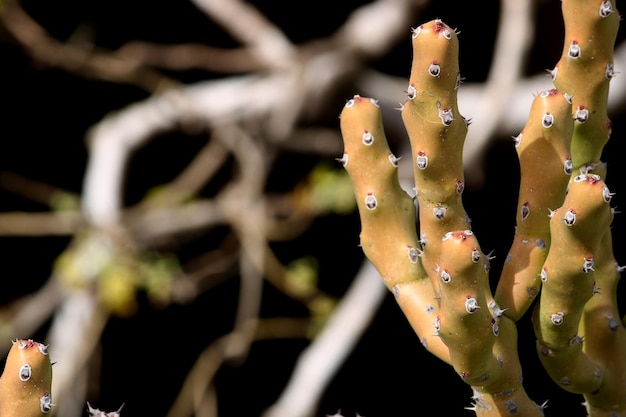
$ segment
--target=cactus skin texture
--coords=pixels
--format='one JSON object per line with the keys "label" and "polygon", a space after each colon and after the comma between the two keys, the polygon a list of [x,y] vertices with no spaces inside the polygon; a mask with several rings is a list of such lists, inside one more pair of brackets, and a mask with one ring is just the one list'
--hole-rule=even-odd
{"label": "cactus skin texture", "polygon": [[552,245],[543,268],[543,285],[542,294],[533,316],[539,356],[544,366],[554,381],[568,391],[589,395],[588,404],[597,403],[592,398],[600,398],[607,389],[616,393],[621,392],[621,398],[613,398],[613,405],[620,404],[624,409],[624,365],[619,363],[618,357],[604,358],[603,354],[586,355],[586,351],[591,348],[599,353],[607,347],[624,342],[624,329],[611,322],[607,313],[601,314],[594,312],[585,318],[585,326],[596,335],[587,334],[584,338],[578,334],[586,303],[604,289],[598,289],[596,281],[596,258],[603,253],[606,235],[613,217],[613,212],[609,205],[610,193],[600,176],[595,174],[580,174],[571,183],[563,206],[553,212],[550,222]]}
{"label": "cactus skin texture", "polygon": [[565,33],[562,56],[551,73],[556,88],[570,95],[573,101],[573,111],[576,122],[571,147],[574,173],[585,166],[593,166],[599,163],[603,148],[609,139],[611,131],[611,123],[607,115],[607,100],[610,80],[615,75],[613,67],[613,49],[619,26],[620,17],[613,0],[563,0],[562,5]]}
{"label": "cactus skin texture", "polygon": [[533,101],[525,127],[514,141],[520,164],[520,177],[515,236],[494,293],[489,286],[489,256],[483,253],[462,202],[464,187],[462,149],[469,124],[457,107],[457,92],[461,81],[458,59],[459,44],[456,32],[437,18],[412,30],[413,58],[406,100],[400,112],[410,140],[417,207],[397,181],[397,159],[389,150],[376,100],[356,95],[345,104],[340,116],[344,153],[340,159],[352,179],[362,226],[360,239],[363,251],[376,268],[426,349],[452,366],[458,375],[473,388],[472,405],[466,408],[481,416],[543,416],[543,407],[530,400],[522,384],[522,366],[518,357],[516,324],[534,304],[531,317],[537,341],[537,353],[545,369],[555,383],[569,392],[581,394],[589,417],[626,417],[626,332],[617,307],[616,292],[621,269],[614,258],[610,228],[615,210],[609,206],[613,195],[605,183],[607,170],[599,158],[610,135],[611,124],[606,114],[609,81],[613,76],[612,53],[620,18],[612,2],[607,0],[562,0],[562,7],[566,30],[562,57],[551,73],[555,87],[539,93]]}
{"label": "cactus skin texture", "polygon": [[360,237],[361,245],[365,254],[376,266],[386,285],[396,296],[399,304],[423,343],[438,357],[447,360],[449,355],[446,347],[432,331],[439,310],[433,302],[436,294],[419,259],[421,251],[415,228],[415,207],[411,197],[399,186],[397,172],[397,159],[390,151],[383,128],[381,111],[376,101],[356,95],[347,102],[341,114],[341,128],[345,145],[341,161],[352,179],[362,226]]}
{"label": "cactus skin texture", "polygon": [[495,298],[499,305],[507,306],[507,315],[516,321],[521,318],[539,292],[541,285],[540,275],[543,262],[547,256],[551,241],[549,219],[550,211],[560,206],[563,202],[572,170],[570,147],[574,124],[572,114],[572,99],[567,95],[553,89],[539,93],[533,101],[526,124],[522,131],[515,139],[515,145],[520,165],[520,182],[514,240],[507,256],[496,292]]}
{"label": "cactus skin texture", "polygon": [[515,322],[505,317],[493,299],[488,282],[489,258],[482,251],[473,233],[461,199],[463,191],[462,147],[467,131],[467,123],[457,110],[456,91],[459,86],[458,43],[455,31],[438,19],[422,25],[412,31],[413,47],[433,52],[434,58],[425,59],[423,53],[414,55],[407,100],[403,105],[402,116],[410,138],[420,221],[420,239],[417,238],[414,203],[398,182],[395,159],[391,153],[384,135],[381,112],[374,100],[356,95],[345,104],[340,116],[342,136],[344,140],[344,154],[340,159],[352,179],[362,225],[360,240],[364,252],[377,269],[425,347],[437,356],[452,365],[461,378],[474,388],[474,404],[471,408],[486,416],[506,415],[510,410],[526,416],[541,416],[541,408],[528,398],[521,383],[521,367],[517,354]]}
{"label": "cactus skin texture", "polygon": [[46,345],[30,340],[17,340],[13,344],[9,352],[4,370],[0,380],[0,417],[33,417],[50,415],[52,404],[51,399],[52,365],[48,353]]}
{"label": "cactus skin texture", "polygon": [[412,30],[412,50],[422,52],[414,54],[407,93],[408,98],[403,105],[402,118],[411,144],[415,182],[420,220],[420,239],[423,245],[422,261],[427,272],[436,267],[441,239],[448,231],[470,229],[469,219],[463,207],[461,197],[464,186],[462,152],[468,125],[459,112],[457,104],[457,90],[461,82],[458,59],[458,40],[456,32],[437,18]]}

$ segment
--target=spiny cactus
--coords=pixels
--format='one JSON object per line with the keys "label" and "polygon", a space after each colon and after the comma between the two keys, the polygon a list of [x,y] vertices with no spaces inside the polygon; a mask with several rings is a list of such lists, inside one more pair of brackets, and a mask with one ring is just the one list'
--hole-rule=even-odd
{"label": "spiny cactus", "polygon": [[533,101],[527,122],[521,133],[515,139],[515,147],[518,155],[521,177],[516,216],[516,226],[514,238],[494,297],[499,305],[507,306],[507,315],[516,321],[521,318],[539,292],[541,285],[540,275],[541,267],[547,256],[551,241],[549,219],[549,211],[562,205],[573,169],[570,153],[571,136],[573,132],[574,122],[571,116],[572,108],[571,97],[554,89],[538,94]]}
{"label": "spiny cactus", "polygon": [[397,174],[398,158],[391,153],[383,130],[381,111],[375,100],[357,95],[347,101],[340,116],[344,153],[340,159],[352,179],[362,226],[360,241],[365,254],[374,265],[427,350],[451,365],[474,392],[472,410],[482,416],[543,416],[543,408],[528,397],[522,383],[522,365],[517,355],[517,324],[538,296],[532,315],[539,357],[551,378],[565,390],[583,395],[590,416],[626,416],[626,333],[617,309],[616,290],[620,270],[613,255],[610,227],[614,212],[609,203],[613,195],[605,184],[606,168],[599,159],[610,134],[611,124],[606,114],[609,81],[613,76],[612,51],[619,23],[617,11],[609,0],[563,0],[562,5],[566,31],[562,58],[551,73],[556,87],[536,94],[525,126],[514,142],[521,166],[515,237],[493,294],[489,285],[490,257],[482,251],[462,202],[464,187],[462,152],[469,123],[459,112],[456,95],[462,80],[459,69],[457,33],[438,18],[412,29],[413,58],[406,102],[400,111],[411,145],[417,212],[412,197],[399,186]]}
{"label": "spiny cactus", "polygon": [[46,345],[30,340],[15,340],[8,354],[4,370],[0,379],[0,416],[5,417],[32,417],[49,415],[53,406],[51,394],[52,372],[52,366]]}
{"label": "spiny cactus", "polygon": [[[4,370],[0,378],[0,417],[38,417],[50,415],[54,406],[51,395],[52,375],[52,363],[49,356],[48,345],[28,339],[17,339],[13,344],[7,356]],[[88,413],[92,417],[119,417],[124,404],[116,411],[108,412],[94,408],[87,402]]]}

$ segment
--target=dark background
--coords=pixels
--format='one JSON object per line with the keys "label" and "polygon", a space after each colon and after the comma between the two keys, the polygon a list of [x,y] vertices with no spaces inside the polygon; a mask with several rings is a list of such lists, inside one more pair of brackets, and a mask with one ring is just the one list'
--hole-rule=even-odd
{"label": "dark background", "polygon": [[[3,105],[0,114],[0,171],[15,172],[80,194],[87,155],[84,139],[86,130],[110,112],[148,96],[135,87],[85,79],[32,61],[0,28],[0,95]],[[103,409],[116,409],[125,401],[124,416],[163,416],[172,403],[189,368],[203,347],[231,329],[237,298],[237,280],[231,280],[196,299],[192,305],[173,305],[161,310],[144,303],[135,317],[111,319],[102,338],[103,365],[99,392],[91,394],[90,402]],[[420,415],[437,408],[436,415],[472,415],[462,408],[470,405],[471,391],[452,371],[424,350],[389,295],[365,335],[326,391],[316,415],[334,414],[339,408],[346,417],[358,413],[366,417]],[[198,42],[227,47],[236,44],[188,1],[72,1],[22,0],[23,7],[56,38],[66,39],[82,26],[91,28],[96,44],[113,50],[133,38],[165,43]],[[257,416],[277,399],[290,375],[293,364],[308,343],[306,339],[257,342],[244,364],[226,364],[217,375],[220,416]],[[498,271],[512,237],[516,202],[517,160],[511,141],[498,140],[489,152],[485,188],[466,190],[464,201],[484,251],[495,250],[494,271]],[[294,242],[274,246],[283,262],[313,254],[320,263],[320,288],[339,297],[346,290],[362,259],[358,244],[358,214],[345,216],[329,215],[318,218],[312,228]],[[486,78],[498,20],[498,1],[482,1],[476,13],[473,2],[432,1],[415,25],[437,17],[461,31],[460,69],[467,82],[480,82]],[[36,238],[0,237],[2,285],[0,301],[3,305],[38,288],[49,276],[53,261],[69,242],[69,238]],[[331,34],[357,6],[368,2],[352,0],[305,2],[252,1],[297,44]],[[175,174],[202,144],[202,140],[177,141],[165,134],[138,152],[129,168],[126,202],[136,201],[147,189]],[[531,397],[540,403],[549,399],[546,415],[585,416],[580,397],[564,393],[551,382],[537,362],[533,336],[528,320],[520,321],[520,355],[525,368],[525,386]],[[537,36],[526,73],[534,74],[553,67],[561,53],[562,24],[559,1],[538,1]],[[616,193],[613,206],[624,207],[623,174],[619,170],[623,157],[618,150],[626,124],[622,110],[614,116],[613,135],[604,155],[609,168],[608,186]],[[271,186],[278,190],[288,189],[320,160],[317,156],[285,154],[277,162]],[[268,286],[262,310],[262,316],[305,316],[308,311]],[[408,37],[375,66],[390,74],[408,77],[411,53]],[[0,188],[0,211],[38,211],[46,208]],[[178,79],[190,82],[221,76],[198,71],[175,74]],[[208,237],[180,250],[183,258],[212,243]],[[615,234],[616,255],[620,264],[625,264],[623,232]],[[617,215],[613,225],[616,231],[624,230],[623,216]],[[323,122],[339,127],[337,118]],[[339,114],[343,101],[330,113]],[[45,334],[45,327],[35,337]]]}

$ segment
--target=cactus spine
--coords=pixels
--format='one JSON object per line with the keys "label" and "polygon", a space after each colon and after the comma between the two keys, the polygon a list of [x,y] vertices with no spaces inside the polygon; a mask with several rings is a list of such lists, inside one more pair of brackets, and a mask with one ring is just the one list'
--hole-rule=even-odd
{"label": "cactus spine", "polygon": [[53,406],[51,398],[52,368],[46,345],[30,340],[17,340],[13,344],[9,352],[3,373],[0,379],[0,416],[5,417],[37,417],[49,415]]}
{"label": "cactus spine", "polygon": [[538,298],[532,315],[539,357],[550,377],[566,391],[582,394],[590,417],[626,415],[626,340],[615,297],[620,270],[613,255],[610,227],[614,212],[610,205],[612,195],[605,183],[606,167],[599,161],[612,126],[606,114],[609,81],[613,76],[612,53],[620,17],[609,0],[563,0],[562,5],[566,31],[562,58],[551,72],[556,87],[539,93],[533,101],[525,127],[515,139],[521,173],[514,240],[493,295],[488,285],[489,257],[482,252],[462,203],[463,186],[462,150],[469,123],[458,111],[456,94],[461,80],[458,61],[458,34],[437,18],[412,30],[413,58],[406,101],[400,112],[410,140],[416,194],[418,223],[409,195],[399,186],[393,157],[385,139],[380,112],[374,100],[354,95],[341,112],[341,128],[345,152],[341,160],[352,180],[362,223],[361,242],[364,252],[377,269],[426,348],[451,365],[474,392],[472,410],[482,416],[543,416],[543,408],[530,400],[522,385],[515,324]]}

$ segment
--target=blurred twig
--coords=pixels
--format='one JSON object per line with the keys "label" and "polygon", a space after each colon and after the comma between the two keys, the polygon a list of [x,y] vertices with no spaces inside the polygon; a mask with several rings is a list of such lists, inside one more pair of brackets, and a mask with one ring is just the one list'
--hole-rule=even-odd
{"label": "blurred twig", "polygon": [[155,92],[175,86],[178,82],[141,65],[135,61],[123,58],[104,50],[95,47],[87,49],[82,45],[70,42],[63,43],[52,37],[23,10],[17,1],[9,1],[1,16],[3,24],[32,57],[38,61],[88,78],[95,78],[117,83],[126,83],[135,85],[149,92]]}
{"label": "blurred twig", "polygon": [[[237,338],[236,333],[229,333],[213,342],[200,354],[191,370],[188,374],[174,404],[168,412],[167,417],[187,417],[192,415],[202,404],[206,404],[207,396],[209,402],[212,395],[211,385],[215,375],[225,361],[230,359],[228,346],[232,343],[231,338]],[[278,338],[307,338],[309,323],[308,319],[273,318],[260,320],[254,319],[248,323],[242,323],[243,326],[255,329],[253,336],[253,341],[260,341]]]}

